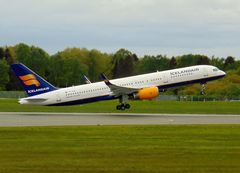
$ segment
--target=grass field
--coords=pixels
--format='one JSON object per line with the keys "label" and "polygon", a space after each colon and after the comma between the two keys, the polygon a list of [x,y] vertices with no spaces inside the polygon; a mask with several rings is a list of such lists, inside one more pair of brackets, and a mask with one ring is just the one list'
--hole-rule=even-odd
{"label": "grass field", "polygon": [[240,173],[240,125],[202,125],[184,126],[165,125],[161,126],[101,126],[61,127],[30,127],[0,128],[0,173],[43,173],[98,172],[113,172],[159,173]]}
{"label": "grass field", "polygon": [[[130,103],[132,107],[131,109],[123,112],[129,113],[175,113],[204,114],[240,114],[240,102],[189,102],[167,101],[132,101]],[[59,107],[35,106],[21,105],[18,104],[16,99],[0,99],[0,111],[3,112],[95,112],[93,113],[101,112],[105,113],[112,112],[122,112],[114,109],[118,103],[117,99],[113,101],[108,101],[98,102],[87,104],[75,106]]]}

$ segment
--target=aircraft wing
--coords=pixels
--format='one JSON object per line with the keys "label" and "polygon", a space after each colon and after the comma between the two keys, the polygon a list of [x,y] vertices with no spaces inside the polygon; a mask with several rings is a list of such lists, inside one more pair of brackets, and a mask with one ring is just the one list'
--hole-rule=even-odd
{"label": "aircraft wing", "polygon": [[90,84],[92,82],[87,78],[88,77],[84,75],[83,77],[86,84]]}
{"label": "aircraft wing", "polygon": [[139,91],[139,89],[135,88],[124,87],[113,84],[108,80],[104,74],[101,74],[101,78],[103,79],[105,83],[110,89],[113,93],[114,95],[118,96],[122,95],[126,95]]}

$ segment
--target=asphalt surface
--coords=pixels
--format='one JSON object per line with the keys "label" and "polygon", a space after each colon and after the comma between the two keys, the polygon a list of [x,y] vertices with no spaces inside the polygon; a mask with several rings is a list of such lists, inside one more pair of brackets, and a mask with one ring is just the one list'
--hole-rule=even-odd
{"label": "asphalt surface", "polygon": [[154,124],[240,124],[240,115],[218,115],[186,114],[139,114],[117,113],[43,113],[33,112],[29,113],[23,112],[0,112],[0,127],[15,126],[51,126],[74,125],[131,125]]}

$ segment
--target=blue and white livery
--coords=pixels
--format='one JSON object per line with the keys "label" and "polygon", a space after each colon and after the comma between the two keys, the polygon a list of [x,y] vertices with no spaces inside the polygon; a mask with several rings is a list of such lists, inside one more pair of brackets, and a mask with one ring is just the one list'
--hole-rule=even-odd
{"label": "blue and white livery", "polygon": [[112,80],[109,80],[102,74],[103,81],[101,82],[92,83],[85,77],[87,84],[64,88],[59,88],[55,87],[35,73],[24,65],[20,63],[21,64],[13,64],[12,68],[17,77],[20,81],[29,97],[20,99],[19,104],[37,105],[58,106],[73,105],[113,99],[119,99],[120,104],[115,107],[119,110],[130,109],[129,100],[149,100],[153,99],[159,95],[159,93],[171,88],[190,84],[199,83],[203,85],[208,82],[224,77],[226,73],[213,66],[207,65],[201,65],[164,71],[116,79]]}

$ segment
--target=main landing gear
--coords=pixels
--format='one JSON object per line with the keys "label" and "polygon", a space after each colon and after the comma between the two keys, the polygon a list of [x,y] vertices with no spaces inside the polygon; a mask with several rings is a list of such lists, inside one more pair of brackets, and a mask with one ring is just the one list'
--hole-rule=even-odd
{"label": "main landing gear", "polygon": [[130,104],[127,103],[128,99],[128,96],[126,95],[124,95],[120,97],[119,100],[120,104],[116,106],[117,111],[118,110],[122,110],[123,111],[127,109],[130,109],[131,105],[130,107]]}
{"label": "main landing gear", "polygon": [[122,103],[122,104],[116,106],[117,111],[118,110],[121,110],[130,109],[131,105],[130,107],[130,104],[126,103],[127,104]]}

